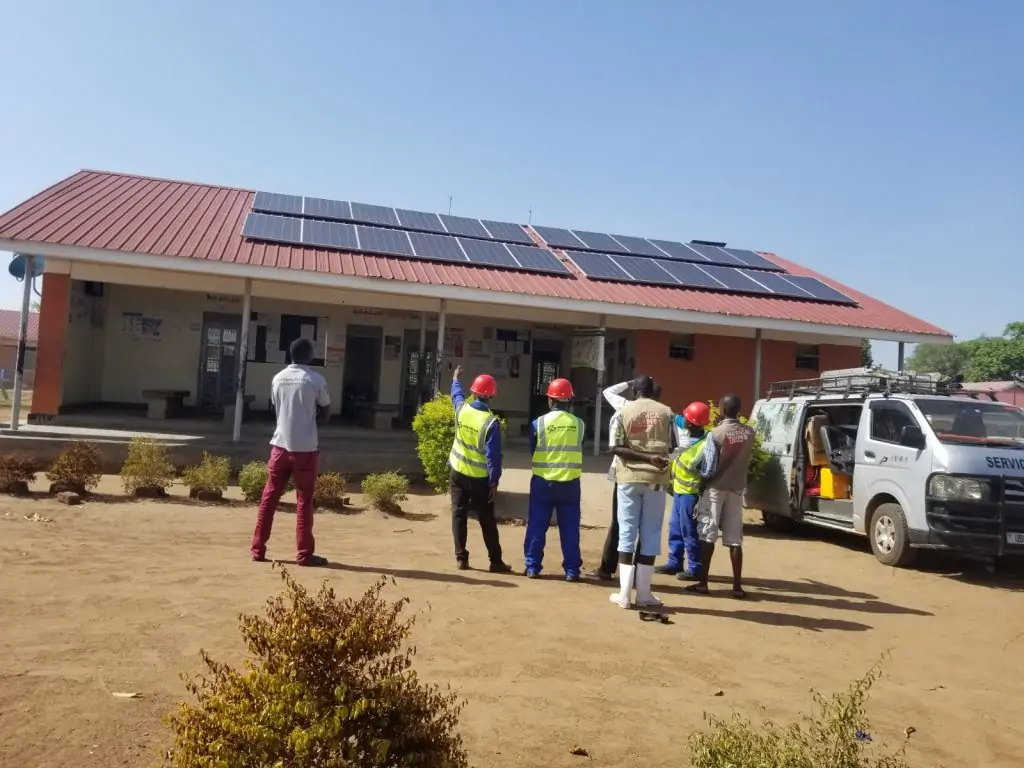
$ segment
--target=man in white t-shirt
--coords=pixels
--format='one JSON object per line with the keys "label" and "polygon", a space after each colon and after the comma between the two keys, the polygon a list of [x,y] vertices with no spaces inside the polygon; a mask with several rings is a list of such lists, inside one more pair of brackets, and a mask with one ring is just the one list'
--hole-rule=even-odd
{"label": "man in white t-shirt", "polygon": [[330,399],[326,382],[322,375],[308,368],[314,354],[313,343],[303,337],[292,342],[289,351],[291,363],[274,377],[272,384],[272,400],[276,415],[276,424],[268,466],[268,479],[260,502],[257,522],[251,545],[251,560],[261,562],[266,560],[266,546],[271,534],[274,514],[290,478],[295,486],[297,499],[296,514],[297,563],[301,566],[322,566],[327,564],[326,558],[314,554],[315,544],[313,533],[313,498],[317,474],[318,446],[317,423],[326,423],[330,412]]}

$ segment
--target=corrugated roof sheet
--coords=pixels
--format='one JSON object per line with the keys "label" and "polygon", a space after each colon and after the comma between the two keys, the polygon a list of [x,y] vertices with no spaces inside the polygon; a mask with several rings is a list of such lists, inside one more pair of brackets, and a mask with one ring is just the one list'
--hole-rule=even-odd
{"label": "corrugated roof sheet", "polygon": [[795,274],[818,277],[858,301],[860,306],[845,306],[770,297],[732,295],[679,288],[605,283],[580,277],[572,279],[479,267],[436,263],[247,241],[239,235],[246,214],[251,208],[254,191],[106,172],[82,171],[32,197],[0,217],[0,238],[38,243],[68,245],[393,280],[434,285],[460,286],[499,292],[732,315],[787,320],[888,331],[949,336],[946,331],[772,254],[762,254]]}
{"label": "corrugated roof sheet", "polygon": [[[20,326],[20,310],[0,310],[0,340],[18,342]],[[28,322],[28,343],[35,345],[37,339],[39,314],[35,312],[30,312]]]}

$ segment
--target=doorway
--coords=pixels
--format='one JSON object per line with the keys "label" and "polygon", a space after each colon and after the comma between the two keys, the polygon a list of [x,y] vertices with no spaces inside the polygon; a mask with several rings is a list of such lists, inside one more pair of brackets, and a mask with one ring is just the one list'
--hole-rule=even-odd
{"label": "doorway", "polygon": [[547,387],[550,381],[560,377],[560,371],[562,355],[560,342],[541,340],[535,340],[531,366],[531,390],[529,408],[529,417],[531,421],[548,412],[547,395]]}
{"label": "doorway", "polygon": [[235,380],[237,375],[241,319],[240,315],[205,312],[203,318],[203,328],[196,402],[199,412],[212,413],[222,411],[225,405],[235,401]]}
{"label": "doorway", "polygon": [[419,330],[406,330],[403,347],[403,386],[401,406],[401,418],[404,424],[411,424],[420,403],[432,398],[433,394],[434,371],[436,366],[437,331],[429,331],[426,335],[426,345],[422,355],[419,346]]}
{"label": "doorway", "polygon": [[362,405],[378,402],[381,365],[383,330],[382,326],[348,325],[346,337],[346,354],[342,390],[342,418],[355,420]]}

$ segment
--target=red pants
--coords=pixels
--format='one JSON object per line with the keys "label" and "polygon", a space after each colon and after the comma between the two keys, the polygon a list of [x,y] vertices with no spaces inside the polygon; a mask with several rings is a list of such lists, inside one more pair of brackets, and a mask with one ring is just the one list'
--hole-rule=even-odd
{"label": "red pants", "polygon": [[297,562],[303,564],[315,551],[315,540],[313,534],[313,498],[317,472],[318,452],[289,452],[274,445],[271,450],[268,466],[268,478],[259,506],[257,522],[251,545],[251,555],[259,560],[265,557],[267,543],[270,538],[277,505],[287,486],[289,478],[293,481],[297,495],[296,524]]}

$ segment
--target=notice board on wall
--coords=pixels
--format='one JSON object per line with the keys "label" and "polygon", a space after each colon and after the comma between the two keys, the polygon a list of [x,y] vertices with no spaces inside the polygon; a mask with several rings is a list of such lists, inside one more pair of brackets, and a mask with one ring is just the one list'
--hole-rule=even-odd
{"label": "notice board on wall", "polygon": [[306,338],[314,343],[314,356],[311,366],[323,367],[325,363],[327,336],[327,318],[312,316],[289,314],[274,315],[253,312],[250,319],[250,340],[248,346],[248,362],[290,364],[289,347],[298,338]]}

